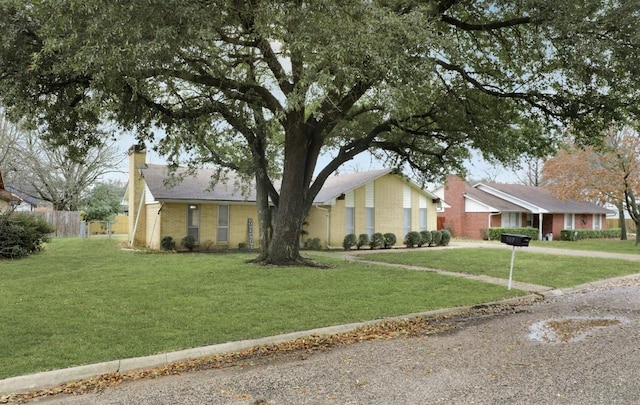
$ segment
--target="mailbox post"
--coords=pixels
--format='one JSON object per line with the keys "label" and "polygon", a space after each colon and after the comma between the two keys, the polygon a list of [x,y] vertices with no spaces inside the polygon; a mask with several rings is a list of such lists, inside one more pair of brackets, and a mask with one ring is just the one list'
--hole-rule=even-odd
{"label": "mailbox post", "polygon": [[524,235],[511,234],[501,233],[501,242],[512,246],[512,252],[510,270],[508,284],[508,290],[511,290],[513,270],[515,254],[515,247],[518,246],[528,246],[531,239],[531,237]]}

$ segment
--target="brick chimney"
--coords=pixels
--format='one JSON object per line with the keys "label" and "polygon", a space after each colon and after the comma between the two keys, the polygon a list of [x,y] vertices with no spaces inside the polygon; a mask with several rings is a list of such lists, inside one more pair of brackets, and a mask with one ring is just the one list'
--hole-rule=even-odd
{"label": "brick chimney", "polygon": [[466,192],[467,185],[465,181],[456,175],[448,175],[446,181],[444,191],[444,199],[450,206],[445,213],[445,220],[450,223],[455,234],[456,235],[464,235],[465,207],[465,200],[464,196]]}
{"label": "brick chimney", "polygon": [[[145,182],[139,170],[146,167],[146,150],[144,145],[133,145],[128,149],[129,159],[128,203],[128,210],[129,239],[130,245],[144,246],[146,242],[145,228],[146,220],[146,210],[144,207],[144,200]],[[136,220],[139,211],[139,215],[136,228]]]}

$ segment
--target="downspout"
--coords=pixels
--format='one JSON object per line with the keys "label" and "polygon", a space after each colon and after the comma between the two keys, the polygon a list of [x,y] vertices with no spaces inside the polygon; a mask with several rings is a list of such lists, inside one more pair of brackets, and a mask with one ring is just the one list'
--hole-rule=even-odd
{"label": "downspout", "polygon": [[[145,192],[145,187],[143,187],[140,199],[139,206],[137,211],[136,218],[134,225],[133,230],[130,241],[129,246],[133,246],[133,244],[135,237],[139,220],[140,215],[144,200]],[[142,172],[139,168],[139,172],[142,179],[144,179],[144,177]]]}
{"label": "downspout", "polygon": [[321,211],[325,211],[326,215],[326,241],[327,249],[331,250],[332,249],[339,249],[338,247],[332,246],[329,245],[330,239],[330,210],[326,208],[323,208],[317,205],[315,207]]}
{"label": "downspout", "polygon": [[491,217],[496,215],[500,215],[502,214],[501,211],[499,211],[495,213],[489,213],[488,218],[487,236],[489,241],[491,240],[490,237],[489,227],[490,229],[491,227]]}

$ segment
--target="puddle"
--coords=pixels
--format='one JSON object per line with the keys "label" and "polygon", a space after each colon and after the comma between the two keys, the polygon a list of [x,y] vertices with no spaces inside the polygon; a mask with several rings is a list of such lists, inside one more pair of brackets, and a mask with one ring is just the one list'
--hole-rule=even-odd
{"label": "puddle", "polygon": [[527,337],[531,340],[546,343],[558,343],[578,341],[582,340],[591,332],[598,329],[620,325],[628,321],[615,318],[604,318],[574,317],[572,318],[551,319],[538,322],[530,326],[530,332]]}

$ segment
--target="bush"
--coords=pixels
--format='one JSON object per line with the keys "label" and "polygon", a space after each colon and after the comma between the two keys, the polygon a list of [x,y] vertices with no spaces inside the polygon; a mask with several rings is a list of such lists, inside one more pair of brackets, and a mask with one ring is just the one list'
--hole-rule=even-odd
{"label": "bush", "polygon": [[311,239],[308,242],[308,247],[312,250],[322,250],[322,246],[320,238],[316,238],[318,237]]}
{"label": "bush", "polygon": [[583,229],[573,230],[562,230],[560,234],[560,239],[564,241],[574,241],[584,239],[594,239],[617,238],[621,237],[621,228],[610,228],[612,229],[598,230]]}
{"label": "bush", "polygon": [[397,240],[396,235],[393,233],[386,233],[383,235],[384,241],[384,248],[388,249],[392,247],[396,244]]}
{"label": "bush", "polygon": [[354,246],[357,244],[356,234],[349,234],[347,235],[346,235],[343,241],[343,247],[345,250],[349,250]]}
{"label": "bush", "polygon": [[369,245],[369,243],[370,243],[368,234],[361,234],[358,236],[358,240],[356,246],[358,250],[363,246]]}
{"label": "bush", "polygon": [[441,246],[446,246],[450,243],[452,234],[451,233],[449,230],[444,229],[441,231],[442,235],[441,240],[439,244]]}
{"label": "bush", "polygon": [[434,230],[432,231],[431,232],[431,241],[430,246],[439,246],[441,242],[442,238],[442,231],[438,230]]}
{"label": "bush", "polygon": [[411,248],[415,246],[419,246],[421,243],[421,237],[420,233],[415,231],[408,232],[404,239],[404,244],[407,248]]}
{"label": "bush", "polygon": [[196,243],[194,236],[188,235],[181,239],[181,245],[186,248],[190,251],[193,251]]}
{"label": "bush", "polygon": [[431,242],[432,236],[431,237],[431,232],[426,230],[420,232],[421,240],[421,246],[429,246]]}
{"label": "bush", "polygon": [[175,242],[171,236],[165,236],[161,238],[161,240],[160,244],[161,250],[168,251],[175,250]]}
{"label": "bush", "polygon": [[507,228],[497,227],[499,228],[488,228],[488,239],[500,241],[502,233],[515,234],[529,236],[533,240],[538,240],[538,229],[531,227]]}
{"label": "bush", "polygon": [[[383,233],[374,233],[372,236],[369,244],[371,249],[377,249],[382,247],[385,246],[385,237],[381,234]],[[395,234],[394,237],[395,239]]]}
{"label": "bush", "polygon": [[49,240],[49,234],[55,231],[54,227],[41,217],[23,214],[0,214],[0,258],[15,258],[27,256],[42,250],[43,244]]}

